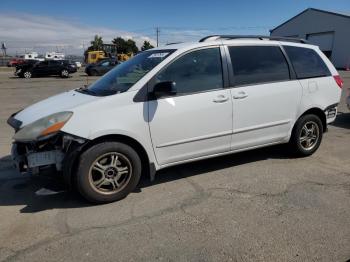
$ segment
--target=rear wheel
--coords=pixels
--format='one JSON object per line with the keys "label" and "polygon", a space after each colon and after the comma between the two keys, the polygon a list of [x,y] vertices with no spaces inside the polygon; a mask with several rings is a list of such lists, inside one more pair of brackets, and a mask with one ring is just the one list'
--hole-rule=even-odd
{"label": "rear wheel", "polygon": [[291,136],[290,144],[291,148],[296,155],[303,156],[308,156],[313,154],[319,147],[322,140],[323,132],[323,126],[321,121],[319,117],[315,115],[305,115],[300,118],[296,123]]}
{"label": "rear wheel", "polygon": [[90,148],[81,155],[77,175],[77,184],[78,190],[84,198],[91,202],[98,203],[105,203],[119,200],[127,196],[137,185],[141,176],[141,161],[138,155],[134,149],[127,145],[119,142],[104,142]]}
{"label": "rear wheel", "polygon": [[63,69],[61,72],[61,74],[60,74],[62,78],[68,78],[69,76],[69,71],[67,69]]}
{"label": "rear wheel", "polygon": [[26,71],[23,73],[23,77],[27,79],[31,78],[32,77],[32,73],[30,71]]}

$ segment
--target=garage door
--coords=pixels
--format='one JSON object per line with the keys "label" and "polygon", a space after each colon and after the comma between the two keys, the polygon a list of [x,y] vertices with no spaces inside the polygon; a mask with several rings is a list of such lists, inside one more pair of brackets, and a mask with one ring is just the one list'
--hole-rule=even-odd
{"label": "garage door", "polygon": [[307,40],[313,44],[318,45],[322,51],[332,51],[333,44],[334,32],[329,32],[325,33],[309,34],[307,36]]}

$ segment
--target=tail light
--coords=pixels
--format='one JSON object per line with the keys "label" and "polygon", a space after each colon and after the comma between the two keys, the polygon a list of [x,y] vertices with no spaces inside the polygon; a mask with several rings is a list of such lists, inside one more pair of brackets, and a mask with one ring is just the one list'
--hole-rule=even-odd
{"label": "tail light", "polygon": [[335,75],[334,77],[333,75],[334,79],[339,87],[342,88],[344,83],[342,79],[339,75]]}

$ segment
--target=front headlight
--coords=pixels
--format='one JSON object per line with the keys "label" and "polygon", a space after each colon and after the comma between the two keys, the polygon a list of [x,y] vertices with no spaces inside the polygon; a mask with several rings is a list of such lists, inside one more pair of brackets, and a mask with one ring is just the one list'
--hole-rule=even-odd
{"label": "front headlight", "polygon": [[53,134],[59,131],[71,117],[73,113],[71,112],[59,112],[40,119],[26,126],[21,129],[14,135],[13,139],[17,141],[33,141]]}

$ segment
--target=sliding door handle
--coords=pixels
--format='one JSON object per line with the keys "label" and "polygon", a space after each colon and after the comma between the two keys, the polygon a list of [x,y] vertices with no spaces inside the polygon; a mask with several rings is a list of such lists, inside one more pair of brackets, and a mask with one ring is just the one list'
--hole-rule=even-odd
{"label": "sliding door handle", "polygon": [[218,95],[217,97],[213,99],[213,102],[218,103],[223,103],[229,100],[229,97],[225,95]]}
{"label": "sliding door handle", "polygon": [[248,95],[248,94],[243,91],[240,91],[232,97],[235,99],[243,99],[249,96]]}

